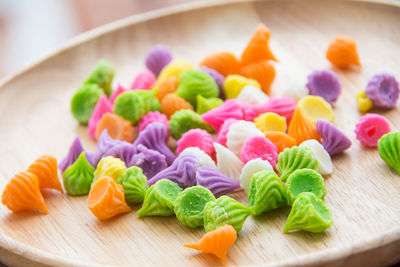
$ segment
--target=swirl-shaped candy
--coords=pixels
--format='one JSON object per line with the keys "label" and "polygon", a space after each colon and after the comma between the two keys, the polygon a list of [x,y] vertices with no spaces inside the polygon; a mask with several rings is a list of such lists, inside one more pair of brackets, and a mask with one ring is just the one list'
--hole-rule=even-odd
{"label": "swirl-shaped candy", "polygon": [[235,119],[240,120],[243,118],[243,114],[242,110],[241,105],[237,100],[233,99],[225,101],[221,106],[220,106],[209,111],[201,115],[201,118],[207,122],[209,124],[217,131],[219,131],[222,125],[226,120],[231,119]]}
{"label": "swirl-shaped candy", "polygon": [[247,162],[242,169],[239,179],[241,188],[243,188],[246,193],[249,194],[251,180],[254,174],[260,171],[267,170],[273,171],[273,168],[269,162],[260,158],[256,158]]}
{"label": "swirl-shaped candy", "polygon": [[367,97],[365,93],[365,91],[359,91],[356,96],[357,105],[360,111],[362,112],[366,112],[370,110],[373,106],[373,104],[372,100]]}
{"label": "swirl-shaped candy", "polygon": [[381,108],[385,108],[387,109],[392,108],[396,105],[397,99],[398,101],[400,91],[398,82],[392,74],[386,73],[380,73],[373,76],[368,83],[366,87],[365,92],[368,98],[372,100],[374,106]]}
{"label": "swirl-shaped candy", "polygon": [[145,64],[148,69],[156,76],[158,76],[161,71],[165,66],[169,64],[173,57],[171,52],[169,48],[167,46],[160,44],[153,46],[146,56],[145,60]]}
{"label": "swirl-shaped candy", "polygon": [[[168,120],[166,116],[166,115],[159,113],[161,112],[155,111],[154,112],[150,112],[143,116],[138,124],[139,132],[143,131],[146,127],[152,123],[157,122],[162,123],[168,130],[169,124]],[[168,139],[169,135],[169,133],[167,136]]]}
{"label": "swirl-shaped candy", "polygon": [[211,168],[216,169],[216,165],[212,158],[202,150],[197,147],[189,147],[185,149],[178,155],[192,155],[196,157],[197,161],[197,167],[203,167],[203,166]]}
{"label": "swirl-shaped candy", "polygon": [[236,99],[241,102],[244,102],[248,104],[253,105],[262,104],[268,101],[269,97],[259,88],[255,86],[251,85],[245,85],[247,86],[243,87]]}
{"label": "swirl-shaped candy", "polygon": [[308,81],[306,85],[310,95],[319,96],[325,99],[327,102],[332,103],[336,102],[336,101],[339,96],[341,92],[341,85],[338,76],[333,71],[329,70],[315,70],[307,77]]}
{"label": "swirl-shaped candy", "polygon": [[96,127],[95,134],[96,139],[100,139],[99,138],[102,132],[106,129],[109,134],[111,138],[131,143],[134,139],[134,128],[131,124],[130,121],[126,120],[120,116],[112,113],[105,113],[98,122]]}
{"label": "swirl-shaped candy", "polygon": [[155,83],[155,79],[154,73],[148,70],[144,70],[144,71],[139,72],[135,78],[131,86],[132,91],[133,90],[138,89],[144,89],[146,90],[152,88],[152,87]]}
{"label": "swirl-shaped candy", "polygon": [[245,77],[252,79],[258,82],[263,92],[268,95],[270,94],[270,89],[271,85],[274,80],[276,73],[274,66],[267,61],[258,61],[260,62],[256,62],[249,64],[246,65],[241,68],[240,73],[242,75]]}
{"label": "swirl-shaped candy", "polygon": [[202,150],[210,156],[212,156],[215,151],[213,144],[213,139],[211,135],[206,131],[201,129],[191,129],[182,135],[182,137],[178,140],[177,145],[177,151],[175,151],[179,154],[185,149],[188,147],[197,147]]}
{"label": "swirl-shaped candy", "polygon": [[380,157],[390,166],[400,174],[400,132],[391,132],[393,133],[388,133],[381,137],[378,142],[378,149]]}
{"label": "swirl-shaped candy", "polygon": [[241,187],[239,183],[224,175],[216,170],[212,168],[206,167],[201,167],[197,169],[196,176],[197,184],[206,188],[210,190],[216,198],[217,197],[229,193]]}
{"label": "swirl-shaped candy", "polygon": [[331,105],[321,97],[319,96],[305,96],[297,103],[298,109],[301,113],[303,117],[314,124],[315,124],[318,119],[322,118],[332,122],[334,121],[335,115]]}
{"label": "swirl-shaped candy", "polygon": [[288,97],[271,97],[268,101],[262,104],[257,105],[253,106],[253,110],[257,113],[260,114],[268,112],[272,112],[277,114],[286,118],[286,119],[288,123],[291,119],[293,115],[296,108],[296,102],[292,99]]}
{"label": "swirl-shaped candy", "polygon": [[98,139],[96,150],[93,156],[92,164],[93,166],[97,166],[98,162],[104,157],[108,155],[108,151],[114,147],[118,145],[129,145],[129,143],[123,141],[117,140],[112,139],[109,135],[107,129],[103,130],[103,131]]}
{"label": "swirl-shaped candy", "polygon": [[114,75],[114,69],[113,65],[109,62],[103,59],[100,59],[92,72],[84,83],[85,84],[97,84],[104,92],[109,97],[112,91],[112,82]]}
{"label": "swirl-shaped candy", "polygon": [[202,114],[210,110],[218,107],[222,105],[223,104],[223,100],[220,98],[215,97],[207,98],[206,98],[201,95],[197,95],[197,100],[196,98],[197,103],[196,110],[197,113]]}
{"label": "swirl-shaped candy", "polygon": [[97,84],[84,84],[76,91],[71,100],[71,111],[76,120],[81,124],[85,125],[87,124],[96,105],[96,104],[100,97],[103,91],[101,89]]}
{"label": "swirl-shaped candy", "polygon": [[174,76],[168,78],[167,79],[160,83],[156,89],[156,95],[157,99],[161,102],[164,97],[169,94],[171,94],[175,92],[179,84],[179,79]]}
{"label": "swirl-shaped candy", "polygon": [[239,181],[239,177],[243,166],[243,162],[231,151],[225,147],[217,143],[214,143],[215,151],[216,151],[217,165],[217,170],[228,177],[236,181]]}
{"label": "swirl-shaped candy", "polygon": [[361,64],[359,60],[357,49],[355,41],[351,38],[343,35],[338,35],[331,43],[327,50],[326,54],[326,58],[335,66],[339,68],[348,68],[353,65],[356,66],[361,67]]}
{"label": "swirl-shaped candy", "polygon": [[275,113],[269,112],[265,113],[261,113],[258,117],[254,119],[254,122],[255,126],[263,132],[270,131],[286,132],[287,126],[286,122],[286,118],[282,117]]}
{"label": "swirl-shaped candy", "polygon": [[36,159],[29,167],[27,171],[32,173],[36,175],[39,180],[39,185],[41,189],[45,188],[54,189],[63,194],[63,190],[60,183],[57,171],[57,161],[55,157],[51,155],[45,154]]}
{"label": "swirl-shaped candy", "polygon": [[264,137],[264,134],[258,129],[256,127],[253,122],[245,121],[241,120],[231,125],[227,134],[227,143],[226,141],[227,146],[236,156],[240,156],[241,151],[244,143],[248,139],[255,136],[260,136]]}
{"label": "swirl-shaped candy", "polygon": [[254,86],[258,88],[261,88],[260,84],[255,80],[254,79],[250,79],[240,75],[230,75],[226,77],[226,78],[223,85],[224,91],[227,99],[236,98],[244,87],[248,85],[250,85]]}
{"label": "swirl-shaped candy", "polygon": [[215,70],[204,66],[203,65],[200,69],[205,72],[212,77],[218,86],[219,88],[219,98],[224,99],[225,99],[225,93],[223,89],[223,85],[225,78],[225,77]]}
{"label": "swirl-shaped candy", "polygon": [[[80,140],[79,136],[76,136],[69,149],[67,154],[59,164],[59,169],[63,172],[71,165],[73,164],[84,150]],[[86,152],[86,158],[91,165],[92,163],[92,155],[89,156]]]}
{"label": "swirl-shaped candy", "polygon": [[89,137],[90,135],[93,139],[97,138],[95,134],[97,125],[100,120],[105,113],[109,112],[111,113],[113,109],[113,106],[111,102],[107,98],[104,94],[102,94],[99,99],[92,113],[88,123],[88,127]]}
{"label": "swirl-shaped candy", "polygon": [[290,148],[296,145],[297,143],[296,139],[282,132],[272,131],[268,131],[264,132],[265,137],[268,139],[273,143],[274,143],[278,150],[278,153],[281,153],[286,148]]}
{"label": "swirl-shaped candy", "polygon": [[190,63],[184,60],[175,60],[177,59],[173,60],[164,67],[158,76],[156,84],[156,86],[158,86],[163,82],[169,78],[174,76],[178,81],[180,78],[181,74],[187,70],[189,70],[193,69],[193,65]]}
{"label": "swirl-shaped candy", "polygon": [[178,96],[174,94],[168,94],[162,99],[161,104],[161,109],[164,114],[170,119],[172,115],[174,115],[177,111],[186,109],[189,110],[193,110],[193,106],[183,98]]}
{"label": "swirl-shaped candy", "polygon": [[240,154],[240,157],[243,163],[247,163],[249,161],[254,159],[259,158],[266,160],[274,167],[275,167],[278,157],[278,150],[272,142],[266,138],[262,136],[255,136],[251,137],[245,141]]}
{"label": "swirl-shaped candy", "polygon": [[109,98],[110,101],[113,105],[115,101],[118,96],[123,93],[128,91],[128,89],[127,89],[120,84],[118,84],[117,89],[113,91]]}
{"label": "swirl-shaped candy", "polygon": [[107,157],[102,158],[98,164],[96,169],[94,173],[94,176],[92,184],[96,184],[97,180],[98,180],[106,176],[110,177],[116,181],[122,174],[126,169],[126,166],[124,162],[117,158],[115,158],[111,156],[107,156]]}
{"label": "swirl-shaped candy", "polygon": [[141,168],[134,166],[125,170],[122,174],[117,180],[118,184],[122,185],[126,202],[130,204],[136,204],[141,203],[144,199],[145,194],[148,187],[146,185],[147,179],[143,172]]}
{"label": "swirl-shaped candy", "polygon": [[318,172],[323,175],[331,174],[333,171],[333,166],[331,158],[329,154],[324,148],[317,140],[311,139],[305,141],[298,146],[301,147],[306,147],[310,149],[314,154],[319,163]]}
{"label": "swirl-shaped candy", "polygon": [[174,114],[171,118],[169,124],[169,129],[172,137],[176,139],[180,139],[183,134],[189,130],[197,128],[206,130],[211,133],[212,129],[208,123],[204,121],[200,115],[195,112],[191,110],[184,109],[176,112]]}
{"label": "swirl-shaped candy", "polygon": [[131,161],[133,157],[133,156],[137,154],[137,147],[129,143],[124,143],[122,144],[117,144],[111,147],[103,154],[103,158],[107,156],[113,156],[111,157],[117,158],[123,161],[124,162],[126,166],[130,166]]}
{"label": "swirl-shaped candy", "polygon": [[76,161],[72,165],[67,168],[63,174],[64,187],[68,194],[73,195],[85,195],[89,193],[91,184],[93,180],[94,176],[94,172],[95,170],[91,164],[87,160],[84,152],[82,152]]}
{"label": "swirl-shaped candy", "polygon": [[231,74],[235,74],[239,73],[240,67],[240,63],[236,56],[229,52],[218,52],[210,55],[203,59],[200,65],[203,66],[216,70],[217,72],[226,77],[227,76]]}
{"label": "swirl-shaped candy", "polygon": [[322,139],[322,145],[329,154],[331,156],[338,154],[342,152],[350,147],[352,143],[348,137],[346,136],[334,125],[328,121],[323,119],[318,119],[316,125],[316,129],[318,133]]}
{"label": "swirl-shaped candy", "polygon": [[253,35],[242,54],[241,59],[242,64],[246,65],[247,64],[267,60],[272,60],[277,61],[277,60],[271,51],[269,47],[269,40],[271,35],[271,31],[263,24],[260,24]]}
{"label": "swirl-shaped candy", "polygon": [[359,122],[357,123],[354,131],[356,135],[356,138],[360,141],[362,145],[369,147],[378,147],[378,140],[385,134],[391,131],[390,125],[386,118],[377,114],[367,114],[360,118]]}
{"label": "swirl-shaped candy", "polygon": [[301,112],[298,107],[295,112],[292,118],[288,128],[288,135],[296,139],[298,145],[304,141],[309,139],[313,139],[320,140],[320,137],[316,129],[316,128],[315,124],[310,121],[303,116]]}
{"label": "swirl-shaped candy", "polygon": [[151,178],[159,172],[166,168],[168,165],[165,156],[159,152],[155,150],[146,148],[146,147],[140,144],[136,147],[138,152],[131,157],[131,160],[128,166],[132,166],[132,165],[140,167],[143,171],[147,178]]}

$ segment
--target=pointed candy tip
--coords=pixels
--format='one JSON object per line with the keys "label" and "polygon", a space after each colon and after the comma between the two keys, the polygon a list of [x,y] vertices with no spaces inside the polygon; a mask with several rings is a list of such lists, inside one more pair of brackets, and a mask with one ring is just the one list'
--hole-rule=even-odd
{"label": "pointed candy tip", "polygon": [[185,244],[184,246],[188,248],[197,249],[195,250],[200,250],[200,246],[199,243],[195,243],[193,244]]}

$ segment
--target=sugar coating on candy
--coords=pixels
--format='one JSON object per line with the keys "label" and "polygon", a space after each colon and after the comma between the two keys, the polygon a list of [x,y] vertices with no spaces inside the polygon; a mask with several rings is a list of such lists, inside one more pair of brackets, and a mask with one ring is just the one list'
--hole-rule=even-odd
{"label": "sugar coating on candy", "polygon": [[254,111],[259,114],[265,113],[268,112],[273,112],[277,114],[286,118],[288,122],[289,122],[293,115],[296,108],[296,102],[292,99],[288,97],[271,97],[268,101],[262,104],[257,105],[253,106]]}
{"label": "sugar coating on candy", "polygon": [[307,96],[303,98],[298,102],[298,106],[299,110],[304,118],[310,121],[315,124],[318,119],[325,119],[331,122],[333,122],[335,118],[335,115],[331,105],[327,102],[321,97],[317,96]]}
{"label": "sugar coating on candy", "polygon": [[264,92],[257,87],[253,85],[247,85],[242,88],[242,89],[236,99],[241,102],[244,102],[251,105],[261,104],[267,102],[269,98]]}
{"label": "sugar coating on candy", "polygon": [[260,61],[245,65],[241,67],[240,74],[244,76],[245,77],[255,80],[260,84],[262,91],[268,95],[270,94],[270,88],[275,78],[276,73],[275,70],[274,65],[270,64],[268,61],[264,60],[265,61]]}
{"label": "sugar coating on candy", "polygon": [[286,122],[286,118],[278,115],[278,114],[271,112],[266,112],[268,113],[263,113],[254,119],[254,123],[257,128],[263,132],[267,131],[271,131],[286,132],[287,126]]}
{"label": "sugar coating on candy", "polygon": [[88,131],[90,136],[94,139],[95,139],[95,133],[97,125],[99,121],[104,114],[108,112],[112,112],[113,108],[113,106],[111,102],[107,98],[104,94],[102,94],[99,99],[92,113],[88,123]]}
{"label": "sugar coating on candy", "polygon": [[101,96],[102,92],[101,88],[96,84],[84,84],[77,90],[71,100],[71,111],[73,115],[78,121],[81,125],[82,124],[86,125],[88,122],[95,107],[97,102]]}
{"label": "sugar coating on candy", "polygon": [[169,129],[171,136],[178,140],[181,138],[184,133],[192,129],[198,128],[206,130],[210,133],[212,130],[205,120],[203,120],[201,116],[195,112],[191,110],[180,110],[175,113],[171,118],[169,124]]}
{"label": "sugar coating on candy", "polygon": [[240,67],[240,63],[236,56],[229,52],[222,51],[223,52],[221,52],[214,53],[204,58],[200,64],[201,66],[205,66],[207,67],[215,70],[225,77],[231,74],[235,74],[239,73]]}
{"label": "sugar coating on candy", "polygon": [[400,132],[392,132],[384,135],[379,139],[378,144],[378,149],[380,157],[391,167],[395,170],[400,174]]}
{"label": "sugar coating on candy", "polygon": [[277,175],[271,170],[263,170],[255,173],[251,179],[250,188],[248,194],[248,206],[254,211],[255,215],[259,215],[266,212],[276,209],[284,205],[285,203],[284,189],[281,181]]}
{"label": "sugar coating on candy", "polygon": [[158,76],[156,84],[156,86],[158,86],[167,79],[171,77],[174,77],[180,80],[181,74],[187,70],[189,70],[193,69],[193,65],[187,61],[183,60],[179,60],[175,59],[176,60],[173,60],[164,67]]}
{"label": "sugar coating on candy", "polygon": [[399,97],[399,93],[400,91],[398,82],[392,74],[386,73],[380,73],[373,76],[369,81],[366,87],[365,92],[367,97],[372,100],[375,107],[381,108],[385,108],[389,109],[394,107]]}
{"label": "sugar coating on candy", "polygon": [[137,166],[141,168],[145,176],[150,179],[159,172],[168,167],[168,165],[165,156],[159,152],[155,150],[149,149],[140,144],[136,147],[138,152],[132,156],[130,162],[127,166]]}
{"label": "sugar coating on candy", "polygon": [[158,76],[161,71],[165,66],[169,64],[173,57],[171,52],[169,48],[167,46],[160,44],[159,44],[152,47],[146,56],[145,60],[145,64],[148,69],[156,76]]}
{"label": "sugar coating on candy", "polygon": [[207,167],[211,168],[216,169],[216,165],[212,158],[202,150],[197,147],[190,147],[186,148],[179,154],[180,156],[185,155],[192,155],[196,157],[197,161],[197,167]]}
{"label": "sugar coating on candy", "polygon": [[231,192],[236,189],[240,188],[240,184],[236,181],[235,181],[223,174],[213,168],[205,167],[201,167],[197,169],[196,176],[197,184],[206,188],[210,190],[215,197],[221,196]]}
{"label": "sugar coating on candy", "polygon": [[115,101],[118,96],[123,93],[128,91],[129,90],[125,88],[120,84],[118,84],[117,89],[112,92],[112,94],[111,94],[109,99],[112,104],[114,104]]}
{"label": "sugar coating on candy", "polygon": [[158,181],[153,185],[148,188],[145,195],[142,207],[136,214],[141,217],[146,216],[169,216],[174,214],[174,204],[179,194],[183,190],[177,184],[167,179],[163,179]]}
{"label": "sugar coating on candy", "polygon": [[260,136],[264,137],[264,135],[252,122],[246,121],[241,120],[231,125],[228,131],[227,136],[227,143],[226,141],[227,146],[235,155],[239,157],[244,143],[248,139],[255,136]]}
{"label": "sugar coating on candy", "polygon": [[309,91],[310,95],[320,96],[330,103],[334,103],[340,95],[341,91],[341,85],[338,76],[333,71],[329,70],[315,70],[307,77],[308,81],[306,85]]}
{"label": "sugar coating on candy", "polygon": [[357,93],[356,98],[358,109],[362,112],[366,112],[372,108],[373,107],[373,103],[371,99],[370,99],[366,96],[365,91],[361,91]]}
{"label": "sugar coating on candy", "polygon": [[201,66],[200,69],[205,72],[212,77],[218,86],[219,90],[219,98],[224,99],[225,99],[225,93],[223,89],[223,84],[225,80],[225,77],[217,71],[213,69],[203,66]]}
{"label": "sugar coating on candy", "polygon": [[203,226],[203,220],[204,208],[207,202],[215,200],[214,195],[207,188],[200,186],[193,186],[180,192],[175,201],[174,206],[174,211],[178,220],[182,222],[186,226],[194,228],[198,227]]}
{"label": "sugar coating on candy", "polygon": [[130,204],[136,204],[141,203],[144,199],[145,194],[148,187],[146,186],[147,179],[140,167],[132,166],[134,167],[127,168],[117,180],[118,184],[122,185],[123,189],[124,189],[125,201]]}
{"label": "sugar coating on candy", "polygon": [[222,105],[223,104],[223,100],[221,98],[213,97],[210,98],[206,98],[199,94],[196,99],[197,99],[197,103],[196,110],[197,113],[202,114],[210,110],[218,107]]}
{"label": "sugar coating on candy", "polygon": [[85,84],[97,84],[104,92],[109,97],[112,91],[112,83],[111,85],[114,75],[114,69],[113,65],[109,62],[103,59],[100,59],[94,69],[84,83]]}
{"label": "sugar coating on candy", "polygon": [[352,143],[349,138],[334,125],[328,121],[323,119],[318,119],[316,125],[316,129],[318,133],[322,139],[322,145],[329,154],[331,156],[338,154],[342,152],[350,147]]}
{"label": "sugar coating on candy", "polygon": [[217,131],[219,131],[222,125],[226,120],[230,119],[234,119],[241,120],[243,117],[243,113],[241,104],[237,101],[237,100],[233,99],[232,100],[228,100],[223,103],[222,105],[207,112],[201,115],[201,118],[207,122],[209,124]]}
{"label": "sugar coating on candy", "polygon": [[213,97],[218,97],[219,93],[219,90],[217,85],[213,78],[205,72],[200,70],[188,70],[183,72],[180,78],[179,85],[175,93],[177,95],[183,98],[194,106],[196,106],[197,101],[196,98],[197,95],[201,95],[206,98]]}
{"label": "sugar coating on candy", "polygon": [[151,89],[152,87],[155,83],[156,79],[154,75],[151,71],[147,70],[146,70],[139,72],[135,78],[131,86],[131,89]]}
{"label": "sugar coating on candy", "polygon": [[134,127],[131,125],[130,121],[126,120],[120,116],[112,113],[105,113],[98,122],[95,131],[95,138],[98,139],[103,131],[106,129],[109,134],[111,138],[123,141],[129,142],[129,143],[133,142],[135,133]]}
{"label": "sugar coating on candy", "polygon": [[237,119],[231,118],[229,119],[227,119],[222,125],[216,136],[215,141],[216,142],[224,146],[226,146],[227,137],[226,136],[228,132],[231,125],[238,121]]}
{"label": "sugar coating on candy", "polygon": [[135,147],[141,144],[150,149],[155,150],[159,152],[164,155],[168,164],[171,164],[176,158],[174,154],[166,144],[166,138],[168,135],[168,129],[163,124],[158,122],[153,123],[148,125],[144,130],[140,132],[137,138],[134,143]]}
{"label": "sugar coating on candy", "polygon": [[179,154],[185,149],[189,147],[197,147],[202,150],[210,156],[212,156],[215,151],[213,144],[213,139],[211,135],[206,131],[201,129],[191,129],[182,135],[182,137],[178,140],[177,145],[177,151],[175,151]]}
{"label": "sugar coating on candy", "polygon": [[[59,164],[59,169],[63,172],[71,165],[75,162],[82,152],[84,152],[84,148],[83,147],[80,139],[79,136],[76,136],[69,149],[67,154]],[[92,158],[86,154],[86,157],[90,164],[92,164]]]}
{"label": "sugar coating on candy", "polygon": [[291,211],[284,227],[283,232],[287,233],[290,231],[298,230],[302,230],[314,233],[318,233],[322,232],[333,225],[334,223],[331,217],[331,214],[329,210],[323,203],[323,201],[310,192],[304,192],[297,196],[297,197],[293,204]]}
{"label": "sugar coating on candy", "polygon": [[147,185],[151,185],[162,179],[166,179],[170,180],[175,183],[177,183],[180,187],[185,188],[196,185],[196,180],[197,160],[195,156],[191,155],[183,155],[176,158],[172,165],[165,169],[161,171],[150,179],[148,180]]}
{"label": "sugar coating on candy", "polygon": [[335,66],[339,68],[348,68],[353,65],[356,66],[361,67],[361,64],[359,60],[357,49],[355,41],[351,38],[343,35],[338,35],[332,42],[327,50],[326,54],[326,58]]}
{"label": "sugar coating on candy", "polygon": [[299,169],[305,169],[305,168],[309,169],[318,170],[319,163],[313,152],[307,147],[303,147],[293,146],[295,147],[285,149],[282,153],[279,154],[278,158],[278,162],[276,168],[280,174],[280,178],[284,183],[291,174],[295,171]]}
{"label": "sugar coating on candy", "polygon": [[216,201],[211,201],[206,204],[204,210],[204,227],[206,232],[212,231],[226,224],[231,225],[236,231],[238,233],[240,232],[247,217],[255,213],[254,211],[240,203],[234,199],[230,197],[226,196],[222,196],[215,200]]}
{"label": "sugar coating on candy", "polygon": [[138,125],[139,131],[140,132],[144,130],[148,125],[152,123],[157,122],[162,123],[168,130],[169,124],[167,117],[163,114],[157,111],[153,111],[155,112],[149,112],[141,118]]}
{"label": "sugar coating on candy", "polygon": [[249,161],[254,159],[259,158],[266,160],[270,163],[272,167],[275,167],[278,157],[278,150],[276,146],[269,140],[263,136],[255,136],[251,137],[245,141],[240,154],[240,157],[243,163],[247,163]]}
{"label": "sugar coating on candy", "polygon": [[94,172],[95,170],[91,164],[87,160],[84,152],[82,152],[76,161],[63,172],[63,179],[64,187],[68,194],[73,195],[85,195],[89,193],[91,184],[93,180],[94,176]]}
{"label": "sugar coating on candy", "polygon": [[249,194],[249,192],[251,180],[254,174],[260,171],[267,170],[273,171],[273,168],[269,162],[260,158],[256,158],[247,162],[242,169],[239,179],[241,188],[243,188],[246,193]]}
{"label": "sugar coating on candy", "polygon": [[357,123],[354,131],[356,135],[356,138],[360,141],[362,145],[369,147],[378,147],[378,140],[385,134],[391,131],[390,125],[388,121],[384,117],[377,114],[366,114],[360,118],[359,122]]}
{"label": "sugar coating on candy", "polygon": [[306,147],[310,149],[313,152],[319,163],[318,172],[323,175],[331,174],[333,171],[333,166],[331,158],[329,154],[324,148],[318,141],[314,139],[310,139],[305,141],[298,146],[301,147]]}
{"label": "sugar coating on candy", "polygon": [[105,129],[101,134],[98,140],[96,150],[93,156],[93,166],[96,166],[97,164],[101,159],[102,158],[106,156],[108,151],[117,145],[128,144],[130,143],[128,143],[123,141],[112,139],[108,133],[109,132]]}
{"label": "sugar coating on candy", "polygon": [[236,181],[239,182],[239,179],[243,165],[243,162],[230,150],[223,146],[219,144],[214,142],[215,151],[216,151],[217,166],[217,170],[223,174]]}
{"label": "sugar coating on candy", "polygon": [[126,169],[126,166],[124,162],[118,158],[116,158],[112,156],[109,156],[102,158],[98,164],[96,169],[94,173],[94,176],[92,184],[94,184],[101,178],[105,176],[106,176],[110,177],[116,181],[122,174]]}
{"label": "sugar coating on candy", "polygon": [[260,84],[255,80],[247,78],[243,76],[239,75],[230,75],[228,76],[227,76],[223,84],[224,91],[227,99],[236,98],[244,87],[248,85],[250,85],[254,86],[258,88],[261,88]]}

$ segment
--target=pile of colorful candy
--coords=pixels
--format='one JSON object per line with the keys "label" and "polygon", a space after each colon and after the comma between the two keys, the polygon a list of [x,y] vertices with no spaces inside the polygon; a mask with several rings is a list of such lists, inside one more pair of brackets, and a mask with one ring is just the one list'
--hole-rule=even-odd
{"label": "pile of colorful candy", "polygon": [[[301,230],[318,233],[334,225],[330,212],[324,203],[326,192],[323,175],[333,174],[332,157],[351,147],[351,141],[333,123],[335,116],[332,105],[337,101],[342,89],[338,76],[332,70],[317,70],[311,73],[306,84],[285,91],[286,96],[270,98],[270,88],[275,76],[275,69],[271,61],[277,61],[268,45],[271,33],[267,27],[260,24],[239,59],[229,51],[208,55],[197,68],[187,61],[174,59],[170,50],[161,44],[153,47],[145,58],[146,70],[139,73],[128,90],[120,85],[113,91],[111,86],[115,68],[108,62],[102,59],[72,98],[70,110],[79,123],[88,125],[88,134],[97,141],[97,150],[92,154],[85,151],[78,136],[73,142],[66,156],[58,166],[63,174],[64,189],[71,195],[88,195],[88,208],[98,219],[107,220],[119,214],[132,211],[129,205],[144,203],[137,213],[138,217],[175,215],[182,224],[189,227],[203,227],[207,233],[198,243],[185,246],[217,255],[224,263],[228,248],[232,246],[246,219],[251,215],[257,216],[283,206],[292,207],[282,232]],[[28,169],[15,175],[4,190],[1,202],[13,211],[30,209],[48,212],[40,189],[47,188],[63,191],[58,179],[56,158],[46,155],[36,160]],[[363,146],[378,147],[382,159],[400,173],[400,132],[390,132],[390,125],[384,117],[376,114],[367,114],[361,118],[354,131]],[[365,90],[357,95],[359,110],[366,111],[374,106],[378,108],[393,108],[399,96],[399,85],[392,75],[385,73],[373,76]],[[350,37],[338,36],[329,47],[326,56],[331,63],[338,68],[361,67],[355,43]],[[226,194],[242,188],[248,196],[248,207]],[[171,137],[176,140],[176,154],[167,143]]]}

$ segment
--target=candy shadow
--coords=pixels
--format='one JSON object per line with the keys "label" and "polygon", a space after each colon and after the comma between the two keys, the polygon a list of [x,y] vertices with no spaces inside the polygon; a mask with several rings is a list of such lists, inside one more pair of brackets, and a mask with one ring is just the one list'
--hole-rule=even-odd
{"label": "candy shadow", "polygon": [[275,210],[260,214],[261,215],[254,216],[252,217],[255,222],[261,223],[265,223],[272,220],[277,220],[277,218],[287,218],[290,212],[291,208],[290,206],[283,206],[285,207],[281,207]]}
{"label": "candy shadow", "polygon": [[303,231],[295,231],[287,233],[283,233],[286,238],[307,239],[307,242],[314,243],[318,243],[331,237],[332,235],[329,230],[328,228],[326,231],[319,233],[314,233]]}

